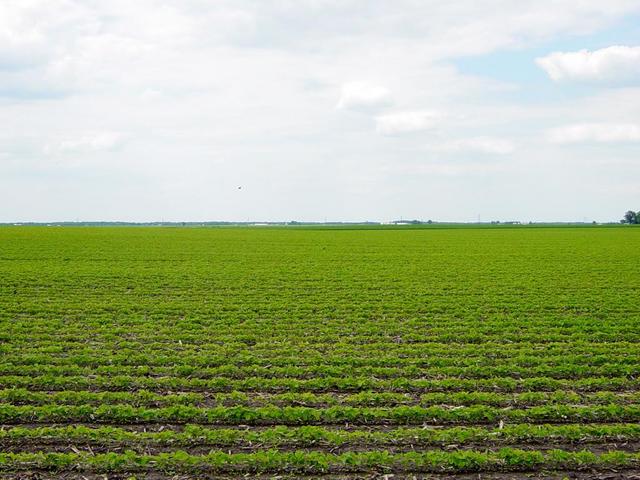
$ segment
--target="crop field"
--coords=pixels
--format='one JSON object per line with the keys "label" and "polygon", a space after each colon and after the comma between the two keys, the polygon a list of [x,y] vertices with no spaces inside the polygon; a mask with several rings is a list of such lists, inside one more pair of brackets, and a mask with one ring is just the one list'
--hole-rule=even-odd
{"label": "crop field", "polygon": [[264,228],[0,227],[0,479],[310,478],[342,479],[499,478],[640,478],[640,229],[631,227],[519,228]]}

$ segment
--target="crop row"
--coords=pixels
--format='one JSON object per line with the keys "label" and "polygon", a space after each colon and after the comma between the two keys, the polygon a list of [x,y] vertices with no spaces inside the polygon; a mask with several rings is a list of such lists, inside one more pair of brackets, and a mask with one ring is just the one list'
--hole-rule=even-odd
{"label": "crop row", "polygon": [[[633,325],[634,307],[627,305],[597,311],[588,302],[603,297],[597,296],[585,300],[585,305],[574,308],[562,301],[552,305],[525,303],[516,295],[509,301],[484,295],[465,296],[457,301],[469,301],[467,305],[452,303],[451,297],[426,295],[412,299],[413,305],[403,305],[392,299],[382,304],[377,298],[379,308],[366,307],[359,313],[358,297],[352,285],[344,285],[342,293],[345,297],[336,305],[326,305],[315,313],[303,311],[313,306],[307,296],[300,297],[296,305],[262,302],[258,305],[244,304],[252,299],[218,298],[223,302],[236,301],[235,308],[223,310],[214,305],[208,313],[198,312],[199,297],[184,303],[184,309],[170,303],[163,306],[163,293],[158,293],[155,304],[142,310],[133,298],[131,305],[121,304],[119,293],[101,294],[96,310],[92,310],[91,288],[84,293],[78,284],[56,300],[50,287],[42,284],[34,297],[16,297],[10,294],[2,296],[5,307],[0,320],[15,319],[4,334],[27,335],[30,317],[33,321],[34,334],[62,339],[79,332],[81,324],[91,327],[99,337],[109,339],[124,332],[127,328],[150,336],[152,341],[170,339],[171,331],[183,342],[208,343],[212,340],[198,336],[203,328],[212,327],[218,330],[222,341],[263,340],[255,334],[256,328],[273,328],[274,340],[278,343],[290,340],[282,323],[283,317],[292,320],[287,326],[298,343],[302,343],[300,337],[305,330],[315,342],[326,337],[344,342],[370,343],[374,341],[389,341],[395,335],[400,335],[408,343],[437,342],[478,342],[483,339],[497,338],[501,332],[492,329],[501,328],[510,340],[529,338],[535,343],[545,342],[532,336],[534,332],[548,331],[547,338],[607,338]],[[55,327],[65,323],[69,324],[70,332],[56,331]],[[636,343],[639,335],[631,333],[625,341]],[[344,336],[351,324],[355,327],[354,336]],[[449,304],[431,305],[423,300],[435,300]],[[106,299],[115,302],[104,310]],[[214,296],[207,299],[211,305],[218,299]],[[384,329],[380,326],[383,320],[389,321]],[[618,317],[620,322],[610,322],[611,317]],[[478,330],[464,330],[473,324]],[[47,315],[55,316],[55,320],[47,321]],[[73,305],[74,295],[78,302],[77,309]],[[517,318],[529,320],[515,323]],[[92,316],[82,317],[89,310]],[[457,341],[453,334],[462,334]],[[416,303],[424,307],[416,310]]]}
{"label": "crop row", "polygon": [[461,346],[457,355],[450,351],[447,355],[427,349],[423,351],[413,350],[410,354],[400,350],[397,357],[387,355],[375,356],[355,356],[353,351],[345,351],[340,355],[325,353],[321,354],[311,349],[301,350],[294,354],[288,349],[269,351],[269,356],[245,355],[236,351],[228,356],[196,353],[174,344],[171,352],[160,350],[155,351],[141,345],[137,352],[129,352],[128,347],[123,347],[113,354],[105,347],[103,355],[90,354],[83,352],[72,352],[57,345],[53,347],[38,344],[33,338],[28,347],[20,349],[14,345],[15,353],[8,353],[7,344],[0,345],[0,351],[6,364],[20,366],[42,365],[90,367],[95,368],[119,366],[126,367],[163,367],[188,364],[192,369],[211,368],[230,366],[249,368],[280,367],[353,367],[418,369],[440,367],[494,367],[508,365],[523,367],[552,366],[556,365],[599,366],[613,363],[633,364],[640,353],[640,348],[633,348],[628,345],[609,344],[601,347],[605,352],[597,353],[595,344],[590,345],[591,352],[580,353],[580,349],[563,351],[559,349],[559,353],[541,352],[534,348],[501,349],[499,354],[471,352],[465,355]]}
{"label": "crop row", "polygon": [[395,368],[391,367],[309,366],[270,367],[256,366],[239,367],[233,365],[197,368],[189,365],[181,365],[173,367],[160,367],[104,366],[96,368],[73,366],[25,365],[0,364],[0,376],[23,376],[40,375],[63,376],[81,376],[98,375],[109,376],[124,375],[158,377],[174,377],[203,379],[222,378],[242,379],[247,378],[290,378],[305,379],[331,377],[370,377],[382,379],[403,378],[440,378],[447,377],[470,378],[512,377],[519,378],[544,377],[560,379],[569,379],[593,377],[634,377],[640,375],[640,362],[630,361],[595,366],[585,365],[565,364],[523,367],[511,364],[497,367],[481,366],[421,368],[417,367]]}
{"label": "crop row", "polygon": [[88,443],[95,445],[127,447],[140,446],[171,446],[188,447],[199,445],[222,447],[244,446],[248,448],[259,444],[262,448],[305,447],[330,447],[351,446],[386,447],[394,445],[429,446],[474,445],[487,443],[491,445],[527,443],[538,445],[576,443],[583,445],[590,443],[613,441],[621,443],[640,441],[640,425],[636,423],[625,424],[575,424],[559,425],[537,424],[505,424],[499,428],[474,426],[439,428],[421,428],[402,427],[381,430],[359,429],[344,430],[319,426],[304,426],[300,427],[278,426],[260,429],[210,428],[200,425],[187,424],[182,430],[163,428],[157,431],[138,431],[120,427],[104,426],[94,428],[83,426],[25,427],[20,426],[0,429],[0,444],[5,445],[9,442],[41,442]]}
{"label": "crop row", "polygon": [[72,406],[67,405],[23,406],[0,404],[0,422],[14,424],[36,422],[91,422],[114,423],[190,423],[272,425],[339,424],[343,423],[358,424],[479,424],[497,423],[501,420],[516,423],[529,422],[533,423],[614,422],[629,422],[640,421],[640,405],[604,405],[584,406],[554,405],[515,409],[508,408],[502,409],[483,405],[448,408],[439,406],[425,407],[410,406],[392,407],[354,407],[340,406],[325,408],[295,407],[220,407],[204,408],[182,405],[149,409],[130,405]]}
{"label": "crop row", "polygon": [[636,391],[640,389],[640,379],[625,377],[597,377],[570,379],[561,379],[545,377],[523,378],[498,377],[477,379],[455,378],[427,379],[380,379],[369,377],[331,377],[304,379],[253,377],[242,379],[219,378],[205,379],[176,377],[86,376],[47,376],[0,376],[0,388],[26,388],[32,390],[99,390],[124,391],[132,390],[210,392],[250,391],[255,392],[320,392],[333,391],[350,392],[373,391],[404,392],[437,392],[470,391],[492,392],[543,391],[569,390],[580,392],[595,392],[605,390],[615,390]]}
{"label": "crop row", "polygon": [[335,454],[302,451],[282,452],[273,450],[250,453],[235,453],[213,452],[203,456],[191,455],[182,451],[152,455],[142,455],[131,452],[90,455],[85,453],[0,453],[0,469],[6,470],[37,469],[56,471],[66,470],[100,472],[138,472],[153,471],[194,473],[198,472],[235,473],[283,472],[294,473],[353,473],[389,469],[395,472],[478,472],[502,471],[523,472],[544,469],[610,469],[631,468],[637,466],[640,460],[640,454],[614,451],[597,455],[588,451],[570,452],[561,450],[529,451],[506,448],[497,452],[459,451],[450,452],[434,451],[401,453],[397,454],[381,451]]}
{"label": "crop row", "polygon": [[[342,331],[337,328],[319,333],[315,327],[313,333],[300,328],[300,332],[291,332],[289,337],[283,332],[280,336],[271,331],[273,345],[289,345],[302,343],[301,338],[291,341],[294,336],[302,337],[307,334],[307,342],[328,347],[332,345],[346,346],[401,343],[409,345],[430,343],[451,344],[480,344],[486,342],[530,343],[539,345],[561,343],[585,342],[614,343],[623,338],[625,342],[636,344],[640,343],[640,333],[633,332],[634,324],[633,318],[627,322],[621,320],[619,324],[604,323],[599,318],[590,326],[584,327],[580,326],[554,327],[547,324],[537,325],[532,319],[526,327],[524,321],[517,322],[519,328],[513,332],[501,331],[503,325],[486,322],[486,327],[479,327],[472,321],[458,325],[454,324],[445,329],[434,330],[418,326],[411,330],[390,331],[381,329],[379,322],[371,322],[372,331],[378,334],[367,334],[353,331],[346,328]],[[210,339],[205,342],[221,345],[232,343],[252,346],[261,343],[265,340],[258,335],[265,325],[258,330],[249,330],[245,333],[226,334],[219,332],[214,343]],[[173,335],[169,331],[161,336],[156,333],[150,335],[150,341],[172,338],[175,343],[181,342],[196,345],[204,342],[202,331],[189,335],[178,335],[173,329]],[[139,328],[135,330],[140,339],[145,337],[145,330]],[[116,333],[112,331],[103,335],[112,341]],[[5,338],[14,335],[10,326],[4,334]],[[14,316],[10,316],[0,321],[9,324]],[[424,334],[414,333],[417,328],[429,332]],[[64,315],[66,312],[50,312],[51,315]],[[15,335],[26,335],[26,327],[24,332],[18,331]],[[351,324],[357,324],[357,319],[350,319]],[[216,325],[210,325],[206,327],[214,329]],[[94,328],[89,323],[86,328]],[[29,312],[21,312],[28,316]],[[242,319],[242,315],[234,321]]]}
{"label": "crop row", "polygon": [[[93,278],[66,278],[62,276],[30,276],[29,269],[34,268],[22,263],[20,273],[5,269],[7,275],[4,293],[11,310],[20,306],[34,314],[48,310],[63,310],[73,312],[87,306],[94,307],[94,315],[99,316],[113,310],[104,301],[105,292],[113,297],[115,309],[134,314],[146,309],[152,316],[162,309],[174,314],[189,306],[194,317],[208,314],[222,324],[232,314],[242,313],[251,319],[258,312],[280,313],[287,308],[294,319],[307,318],[340,312],[348,307],[349,300],[360,300],[347,311],[355,318],[365,317],[372,312],[381,312],[392,318],[402,312],[412,316],[418,313],[445,314],[484,313],[504,313],[509,307],[523,314],[537,313],[542,317],[555,313],[587,313],[594,316],[633,309],[624,300],[617,297],[613,288],[602,289],[599,295],[569,287],[563,290],[582,296],[570,304],[558,302],[557,295],[534,283],[528,284],[531,295],[524,302],[516,289],[495,285],[488,279],[484,293],[481,285],[470,285],[468,291],[458,284],[457,288],[445,289],[432,284],[432,290],[415,278],[403,278],[404,285],[380,277],[377,289],[367,289],[366,279],[350,279],[347,290],[344,283],[330,285],[328,278],[317,280],[292,278],[290,272],[274,272],[264,280],[272,285],[243,282],[243,278],[220,278],[219,282],[234,282],[230,292],[222,292],[220,288],[198,288],[197,279],[193,277],[182,291],[166,284],[166,279],[159,275],[143,276],[139,280],[149,282],[128,290],[120,279],[105,277],[98,265],[94,265]],[[268,294],[278,292],[278,274],[288,276],[290,285],[280,288],[281,296],[274,298]],[[589,304],[589,297],[606,296],[610,301],[604,304]],[[301,301],[295,303],[293,296],[298,289],[305,290],[305,286],[309,287]],[[452,304],[447,297],[454,292],[460,295],[458,302]],[[222,303],[202,302],[202,293],[212,300],[227,300]],[[50,293],[50,302],[37,302],[43,293]],[[417,301],[420,294],[432,301],[427,304]],[[373,305],[366,301],[377,298],[385,303]],[[319,301],[315,304],[305,300],[316,295]],[[634,279],[635,271],[626,278]],[[499,292],[490,287],[502,287]],[[77,295],[82,289],[86,295]],[[412,303],[403,303],[402,297]],[[250,305],[242,300],[255,302]]]}
{"label": "crop row", "polygon": [[619,340],[615,342],[535,343],[527,342],[509,343],[491,342],[467,344],[458,342],[452,350],[451,345],[435,342],[404,344],[396,338],[391,341],[356,346],[342,342],[301,343],[293,337],[285,343],[254,344],[249,345],[236,339],[227,343],[215,342],[210,339],[204,344],[202,334],[199,340],[193,343],[173,338],[160,342],[145,338],[141,333],[132,328],[127,334],[117,335],[111,333],[108,338],[92,337],[92,345],[88,346],[83,336],[84,332],[79,332],[67,340],[40,338],[33,334],[12,335],[0,334],[0,351],[12,362],[21,361],[25,363],[67,362],[90,366],[115,364],[130,365],[169,365],[185,363],[197,366],[219,366],[231,363],[238,365],[261,364],[272,359],[278,361],[277,366],[317,364],[322,363],[337,365],[374,366],[412,365],[423,366],[460,365],[452,362],[478,362],[481,366],[486,360],[522,358],[535,366],[538,358],[544,361],[564,356],[581,360],[592,358],[595,364],[607,363],[611,358],[633,356],[640,353],[640,345]]}
{"label": "crop row", "polygon": [[637,299],[639,229],[568,229],[353,231],[249,229],[56,229],[0,228],[0,452],[0,477],[40,475],[39,468],[71,475],[117,472],[175,472],[200,477],[208,473],[250,477],[262,472],[285,476],[362,473],[372,476],[410,472],[521,472],[584,469],[594,476],[604,470],[640,469],[640,335]]}
{"label": "crop row", "polygon": [[553,392],[527,392],[511,394],[491,392],[433,392],[414,395],[406,393],[384,392],[363,392],[352,394],[323,394],[291,392],[275,394],[237,392],[208,394],[193,392],[184,392],[176,394],[160,394],[144,390],[133,392],[103,392],[81,391],[41,392],[15,388],[0,390],[0,402],[18,405],[47,405],[51,404],[74,405],[129,404],[135,406],[160,406],[181,405],[204,406],[265,406],[269,405],[282,406],[333,406],[338,405],[361,406],[381,406],[414,405],[424,406],[443,405],[465,406],[474,405],[488,405],[500,407],[557,404],[587,405],[598,404],[602,405],[611,404],[622,405],[640,403],[640,392],[625,392],[603,391],[592,393],[579,393],[561,390]]}

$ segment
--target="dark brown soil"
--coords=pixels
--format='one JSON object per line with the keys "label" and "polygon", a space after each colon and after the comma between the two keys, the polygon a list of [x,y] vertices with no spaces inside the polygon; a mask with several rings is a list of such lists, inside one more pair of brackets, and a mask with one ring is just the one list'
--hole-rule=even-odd
{"label": "dark brown soil", "polygon": [[142,474],[138,473],[108,474],[75,473],[71,472],[54,474],[35,471],[0,474],[0,479],[7,480],[129,480],[133,479],[140,480],[244,480],[248,479],[261,480],[291,480],[295,479],[308,480],[521,480],[525,479],[538,480],[544,479],[553,480],[640,480],[640,469],[612,472],[567,471],[526,473],[488,473],[449,475],[429,474],[379,474],[321,475],[239,475],[241,476],[204,474],[186,475],[182,474],[176,475],[156,473]]}
{"label": "dark brown soil", "polygon": [[[327,453],[338,454],[349,452],[367,452],[381,448],[390,453],[435,450],[453,451],[458,450],[495,451],[505,447],[523,450],[543,450],[560,449],[566,451],[579,451],[586,450],[599,455],[614,450],[634,453],[640,451],[640,442],[636,442],[572,443],[547,443],[543,444],[503,443],[472,443],[459,445],[455,444],[443,446],[411,444],[405,443],[401,444],[371,445],[364,443],[339,446],[333,446],[320,444],[303,446],[293,444],[274,447],[280,451],[318,451]],[[264,449],[275,448],[269,445],[254,444],[250,445],[233,445],[229,446],[200,444],[160,446],[151,444],[105,443],[50,440],[32,441],[28,440],[18,441],[9,441],[5,440],[0,441],[0,452],[47,452],[70,453],[85,451],[93,454],[132,451],[142,454],[152,455],[180,450],[184,450],[193,455],[205,455],[213,451],[223,451],[227,453],[249,453]]]}

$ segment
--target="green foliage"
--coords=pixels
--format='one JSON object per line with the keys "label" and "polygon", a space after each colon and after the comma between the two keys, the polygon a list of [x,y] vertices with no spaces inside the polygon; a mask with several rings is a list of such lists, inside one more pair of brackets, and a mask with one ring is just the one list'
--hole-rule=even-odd
{"label": "green foliage", "polygon": [[406,473],[547,472],[554,469],[599,472],[640,467],[638,454],[614,446],[640,443],[640,307],[628,299],[638,297],[640,230],[619,226],[610,228],[392,228],[364,229],[0,228],[0,424],[0,471],[20,475],[20,471],[74,472],[144,478],[147,472],[179,476],[332,475]]}

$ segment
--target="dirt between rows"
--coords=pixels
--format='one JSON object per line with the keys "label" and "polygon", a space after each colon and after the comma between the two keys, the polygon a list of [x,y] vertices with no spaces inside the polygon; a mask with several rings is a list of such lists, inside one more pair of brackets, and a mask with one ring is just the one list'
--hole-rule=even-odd
{"label": "dirt between rows", "polygon": [[[22,387],[34,392],[84,391],[95,393],[104,392],[134,392],[143,390],[162,395],[178,392],[187,393],[232,393],[234,389],[223,389],[213,390],[208,387],[181,387],[175,390],[160,386],[144,386],[120,387],[113,385],[100,386],[92,385],[68,385],[57,390],[45,385],[30,385]],[[457,390],[426,388],[395,389],[386,387],[347,388],[339,389],[329,387],[325,388],[302,389],[294,391],[298,393],[333,394],[352,394],[364,392],[379,393],[406,393],[415,394],[438,393],[451,393],[467,391],[463,389]],[[490,393],[516,393],[539,392],[553,393],[558,388],[541,388],[534,390],[517,385],[513,388],[505,389],[500,387],[475,389],[476,391]],[[249,388],[242,389],[243,393],[265,393],[272,394],[291,393],[290,388],[285,386],[279,387],[274,386],[267,389]],[[640,391],[640,385],[626,385],[621,387],[609,386],[604,390],[617,393],[636,393]],[[571,386],[570,391],[577,393],[595,393],[603,390],[596,386]],[[0,385],[4,388],[12,388],[13,385]],[[431,378],[418,380],[435,380]]]}
{"label": "dirt between rows", "polygon": [[360,443],[338,446],[322,444],[304,445],[289,444],[275,447],[258,443],[241,445],[223,446],[201,444],[161,446],[148,444],[109,443],[60,441],[61,440],[17,441],[9,441],[5,439],[0,442],[0,451],[16,453],[21,452],[42,452],[73,453],[86,452],[92,454],[134,452],[147,455],[152,455],[182,450],[194,455],[206,455],[213,451],[221,451],[227,453],[250,453],[262,450],[321,452],[335,454],[350,452],[368,452],[378,449],[383,449],[391,453],[420,452],[433,450],[450,451],[464,450],[487,451],[497,451],[503,448],[543,451],[557,449],[568,451],[581,451],[586,450],[598,455],[614,450],[634,453],[640,451],[640,442],[607,442],[597,443],[593,442],[559,443],[522,443],[496,442],[440,445],[421,445],[417,443],[396,443],[371,445],[366,443]]}
{"label": "dirt between rows", "polygon": [[421,474],[415,473],[401,474],[375,473],[340,475],[294,475],[288,474],[254,475],[215,475],[203,473],[192,475],[177,475],[157,473],[145,473],[99,474],[66,472],[53,474],[45,472],[35,471],[0,474],[0,479],[7,480],[150,480],[244,480],[248,479],[259,480],[292,480],[296,479],[305,480],[520,480],[524,479],[537,480],[547,479],[556,480],[640,480],[640,468],[622,471],[544,471],[532,473],[481,473],[452,475],[448,474]]}
{"label": "dirt between rows", "polygon": [[432,419],[433,423],[426,421],[421,423],[408,421],[404,422],[384,418],[348,423],[340,420],[330,421],[325,420],[297,422],[285,422],[268,419],[259,419],[252,423],[209,422],[194,420],[181,422],[167,423],[161,419],[155,421],[145,421],[134,419],[129,420],[125,425],[115,420],[96,420],[92,422],[68,420],[53,421],[39,421],[24,422],[17,420],[13,423],[5,421],[0,427],[6,429],[15,427],[74,426],[106,426],[122,428],[139,431],[158,431],[159,428],[170,429],[179,431],[187,425],[196,425],[208,428],[231,429],[243,429],[247,428],[260,429],[282,426],[291,428],[309,426],[341,429],[345,430],[370,428],[379,431],[383,431],[400,428],[427,428],[476,427],[496,427],[509,424],[550,425],[594,424],[604,425],[638,423],[629,418],[622,417],[617,419],[585,422],[574,418],[532,420],[512,423],[505,420],[452,421]]}
{"label": "dirt between rows", "polygon": [[[273,396],[279,394],[252,391],[242,392],[248,397],[246,402],[238,403],[231,399],[227,399],[221,402],[216,397],[218,393],[206,392],[199,392],[203,397],[202,401],[193,404],[201,408],[210,408],[220,406],[231,406],[262,407],[269,404]],[[354,406],[344,400],[354,393],[336,392],[324,392],[320,395],[331,395],[337,402],[332,403],[296,401],[290,402],[276,400],[274,405],[291,406],[306,406],[314,408],[328,408],[336,405],[345,406]],[[411,392],[394,392],[406,395],[402,402],[393,402],[368,405],[357,405],[355,406],[374,407],[406,406],[422,406],[421,393]],[[511,407],[526,408],[540,405],[545,403],[520,402],[513,400],[509,400],[500,405],[490,405],[504,408]],[[638,392],[626,390],[615,391],[610,391],[619,395],[619,403],[625,405],[634,403],[634,398],[625,398],[625,395],[631,395]],[[168,391],[165,395],[185,395],[195,392],[177,391]],[[452,408],[462,406],[458,404],[430,404],[425,406],[435,405]],[[158,401],[153,405],[144,405],[150,408],[156,408],[162,406],[162,401]],[[586,402],[579,404],[571,404],[571,406],[589,406],[598,404]],[[12,402],[17,405],[31,405],[31,402]],[[39,391],[48,395],[52,395],[60,392],[50,391]]]}
{"label": "dirt between rows", "polygon": [[[234,407],[253,408],[261,408],[274,406],[279,408],[294,407],[302,407],[320,409],[326,409],[336,407],[373,408],[422,407],[422,408],[439,407],[451,410],[466,407],[484,406],[493,408],[510,409],[526,409],[534,407],[546,406],[542,403],[532,403],[511,401],[500,404],[450,404],[444,403],[422,404],[419,398],[408,398],[406,402],[364,405],[365,404],[354,405],[344,402],[331,403],[295,401],[291,402],[277,401],[271,403],[264,401],[264,397],[251,397],[248,401],[240,403],[229,401],[219,402],[214,398],[206,398],[202,401],[184,406],[200,408]],[[603,406],[603,403],[550,403],[550,405],[566,406],[574,408]],[[146,408],[150,409],[170,407],[174,405],[163,404],[158,402],[142,405],[138,408]],[[636,400],[628,398],[619,401],[615,404],[621,406],[636,405]],[[11,404],[17,406],[42,406],[44,405],[12,400]],[[82,405],[100,406],[105,404],[98,402],[89,402]],[[127,404],[123,402],[109,404],[114,406]],[[69,406],[77,406],[75,403]]]}
{"label": "dirt between rows", "polygon": [[[145,422],[124,424],[116,422],[44,422],[22,422],[0,424],[0,430],[5,430],[17,427],[24,428],[63,427],[71,427],[80,426],[90,428],[112,427],[134,432],[158,432],[166,430],[181,432],[189,425],[195,425],[206,428],[261,431],[280,426],[291,428],[298,428],[308,426],[320,427],[328,430],[343,431],[359,431],[386,432],[402,428],[444,429],[454,427],[480,427],[484,428],[499,427],[499,423],[483,422],[451,423],[442,422],[438,424],[434,423],[412,424],[391,422],[371,424],[335,423],[331,424],[323,423],[286,424],[279,423],[267,424],[256,424],[206,423],[193,422],[177,423]],[[618,421],[577,422],[568,421],[556,422],[551,421],[541,422],[522,422],[531,425],[569,425],[573,424],[586,425],[616,425],[634,423],[620,420]],[[511,423],[505,422],[501,425],[518,425],[523,423]]]}

